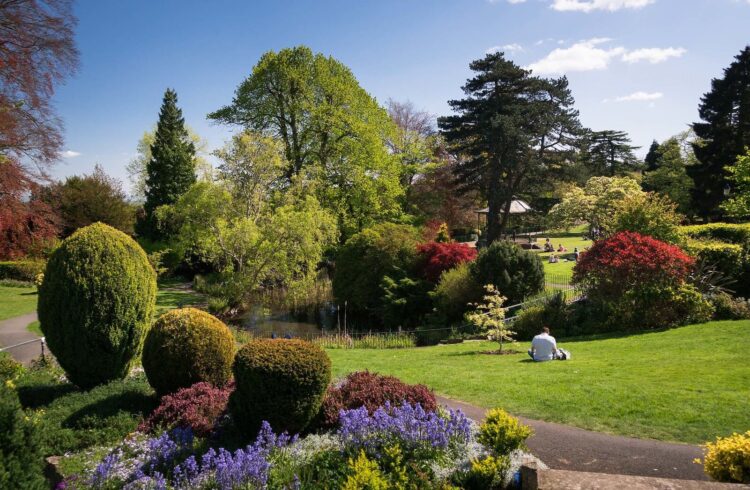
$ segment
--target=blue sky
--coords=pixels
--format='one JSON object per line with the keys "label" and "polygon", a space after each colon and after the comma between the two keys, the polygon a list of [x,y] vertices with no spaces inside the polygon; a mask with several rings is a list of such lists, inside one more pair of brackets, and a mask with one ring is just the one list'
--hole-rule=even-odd
{"label": "blue sky", "polygon": [[164,89],[176,88],[187,123],[214,148],[221,146],[231,133],[229,128],[209,124],[206,114],[230,102],[234,90],[265,51],[303,44],[342,61],[351,68],[362,86],[383,103],[389,97],[402,101],[408,100],[437,116],[448,114],[447,100],[461,96],[460,87],[469,75],[468,64],[492,48],[504,50],[511,59],[546,76],[567,75],[584,125],[596,129],[627,130],[636,144],[647,147],[654,138],[661,140],[687,128],[697,117],[698,98],[710,88],[710,82],[750,40],[750,0],[283,0],[253,1],[129,0],[84,0],[76,3],[78,46],[81,52],[81,67],[77,75],[58,90],[55,104],[66,125],[65,156],[53,171],[57,177],[90,172],[96,162],[128,186],[124,164],[133,158],[140,135],[155,124]]}

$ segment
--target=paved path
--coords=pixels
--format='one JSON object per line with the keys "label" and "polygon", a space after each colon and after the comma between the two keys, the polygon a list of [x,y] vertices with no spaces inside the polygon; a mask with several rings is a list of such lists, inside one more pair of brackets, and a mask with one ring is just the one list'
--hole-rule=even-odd
{"label": "paved path", "polygon": [[[553,469],[694,480],[707,480],[700,465],[693,463],[694,458],[702,457],[702,449],[698,446],[677,444],[605,434],[554,423],[520,418],[523,422],[533,427],[534,435],[527,441],[532,453]],[[439,402],[454,409],[459,408],[470,418],[479,421],[484,418],[485,409],[462,402],[438,397]]]}
{"label": "paved path", "polygon": [[[39,338],[38,336],[28,331],[26,328],[29,324],[37,320],[37,314],[36,312],[0,321],[0,346],[4,347],[13,345]],[[30,344],[15,348],[8,351],[14,359],[25,364],[29,364],[34,359],[38,358],[41,353],[40,343],[36,342]]]}

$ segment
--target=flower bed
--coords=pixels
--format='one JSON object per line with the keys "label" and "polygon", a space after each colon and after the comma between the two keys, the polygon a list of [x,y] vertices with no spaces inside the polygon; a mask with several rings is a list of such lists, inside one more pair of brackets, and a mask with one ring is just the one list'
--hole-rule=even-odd
{"label": "flower bed", "polygon": [[98,463],[92,464],[79,475],[68,477],[58,488],[97,489],[105,488],[198,489],[223,489],[256,488],[260,489],[317,488],[438,488],[450,485],[461,488],[479,488],[473,482],[482,482],[482,488],[497,488],[510,480],[510,454],[500,454],[476,442],[481,430],[459,411],[429,412],[418,405],[403,404],[397,407],[387,403],[370,414],[365,407],[341,411],[339,427],[333,431],[299,437],[286,434],[276,435],[268,423],[264,423],[254,442],[240,449],[214,447],[195,437],[190,429],[176,429],[151,438],[138,433],[115,447]]}

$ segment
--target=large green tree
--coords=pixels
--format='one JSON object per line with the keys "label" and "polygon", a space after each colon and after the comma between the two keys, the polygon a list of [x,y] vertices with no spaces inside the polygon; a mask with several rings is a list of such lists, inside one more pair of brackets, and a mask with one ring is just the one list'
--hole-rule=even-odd
{"label": "large green tree", "polygon": [[699,112],[701,122],[693,123],[693,128],[699,140],[693,147],[699,164],[689,167],[688,172],[694,181],[693,199],[698,214],[705,219],[714,218],[720,214],[719,206],[725,198],[724,193],[729,173],[724,168],[734,166],[738,156],[744,154],[746,146],[750,146],[750,44],[735,57],[735,61],[725,70],[722,78],[712,79],[711,90],[702,97]]}
{"label": "large green tree", "polygon": [[653,191],[668,197],[677,204],[680,213],[689,214],[691,207],[691,199],[690,192],[694,183],[687,173],[688,160],[677,136],[667,140],[658,147],[656,159],[653,164],[653,169],[644,173],[643,184],[644,190]]}
{"label": "large green tree", "polygon": [[505,58],[503,53],[493,53],[469,65],[475,74],[463,87],[466,98],[448,101],[455,115],[440,118],[438,124],[451,150],[459,156],[456,173],[465,190],[480,190],[489,204],[486,238],[490,243],[498,239],[507,225],[512,200],[526,191],[530,182],[544,178],[555,171],[568,160],[580,128],[577,111],[573,109],[573,100],[566,78],[554,79],[538,78]]}
{"label": "large green tree", "polygon": [[640,147],[633,146],[627,133],[623,131],[608,130],[588,131],[581,140],[581,147],[580,156],[583,166],[587,168],[590,176],[611,176],[622,175],[640,168],[640,163],[633,152]]}
{"label": "large green tree", "polygon": [[100,165],[96,165],[94,170],[90,175],[74,176],[69,177],[62,183],[52,185],[50,191],[47,195],[51,197],[50,204],[57,209],[62,221],[64,237],[71,234],[76,230],[97,222],[102,222],[129,234],[133,235],[136,212],[135,206],[128,202],[120,181],[106,174]]}
{"label": "large green tree", "polygon": [[750,150],[745,154],[738,157],[736,164],[727,168],[727,170],[730,174],[731,190],[730,197],[723,205],[723,209],[731,216],[739,218],[746,218],[750,216]]}
{"label": "large green tree", "polygon": [[155,225],[154,212],[159,206],[173,204],[181,195],[185,193],[196,180],[195,169],[195,147],[187,131],[181,109],[177,105],[177,94],[173,89],[167,89],[164,95],[154,140],[151,146],[151,158],[146,167],[146,197],[144,206],[145,218],[139,227],[139,232],[152,238],[157,238],[160,233]]}
{"label": "large green tree", "polygon": [[278,138],[283,146],[286,166],[285,177],[290,182],[298,176],[319,183],[315,187],[319,201],[334,212],[338,219],[343,238],[379,220],[399,219],[401,212],[400,201],[404,191],[400,183],[401,172],[397,158],[389,152],[386,142],[394,135],[395,127],[387,113],[359,84],[350,70],[334,58],[314,53],[306,46],[266,52],[254,67],[250,76],[239,85],[231,104],[208,115],[210,119],[228,124],[239,125],[247,129]]}

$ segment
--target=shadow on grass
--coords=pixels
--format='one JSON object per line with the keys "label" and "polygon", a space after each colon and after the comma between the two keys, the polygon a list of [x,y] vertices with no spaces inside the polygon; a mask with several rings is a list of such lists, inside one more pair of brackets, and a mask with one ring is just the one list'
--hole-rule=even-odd
{"label": "shadow on grass", "polygon": [[71,413],[61,423],[62,427],[74,429],[94,429],[107,426],[110,419],[125,417],[131,419],[134,415],[139,418],[145,416],[153,410],[157,403],[155,397],[137,389],[129,389],[106,397],[85,405]]}
{"label": "shadow on grass", "polygon": [[51,380],[42,384],[31,384],[18,386],[17,391],[21,405],[25,408],[36,409],[50,404],[60,398],[78,390],[75,386],[69,383],[63,384]]}

